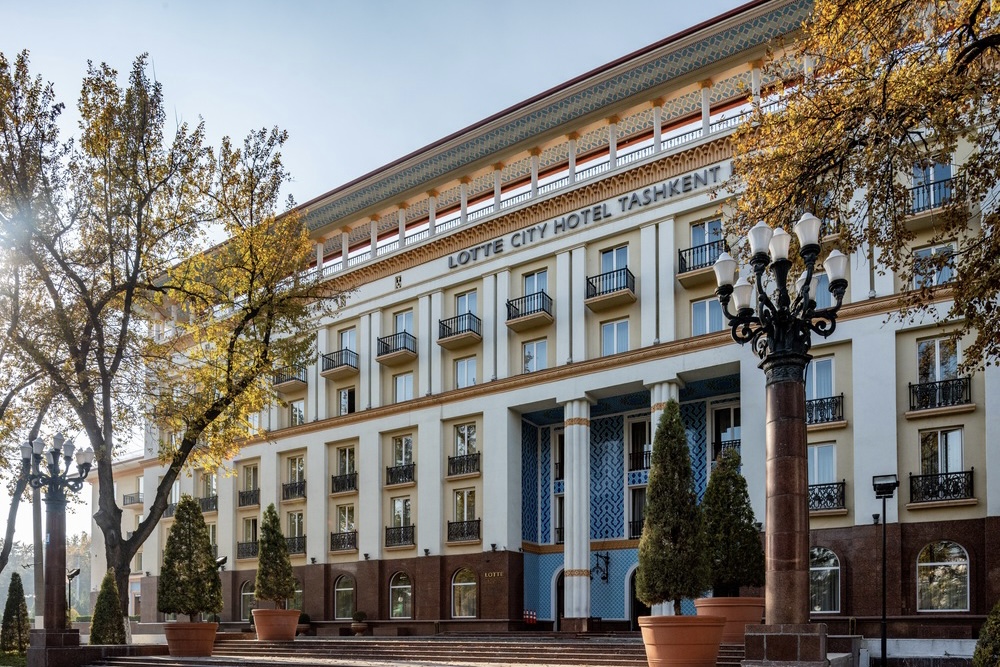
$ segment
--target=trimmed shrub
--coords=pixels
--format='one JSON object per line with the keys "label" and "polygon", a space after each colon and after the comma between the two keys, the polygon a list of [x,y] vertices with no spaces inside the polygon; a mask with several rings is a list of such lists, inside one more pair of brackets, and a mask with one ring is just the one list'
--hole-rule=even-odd
{"label": "trimmed shrub", "polygon": [[5,652],[15,652],[19,654],[24,654],[29,644],[29,632],[31,623],[28,614],[22,581],[19,574],[15,572],[11,576],[7,600],[3,611],[2,624],[0,628],[0,648]]}
{"label": "trimmed shrub", "polygon": [[209,535],[199,503],[193,497],[184,494],[176,507],[174,522],[169,531],[164,551],[163,562],[157,586],[157,610],[163,613],[185,614],[193,622],[200,613],[219,613],[223,607],[222,586]]}
{"label": "trimmed shrub", "polygon": [[286,609],[286,599],[295,594],[296,583],[287,549],[287,542],[281,530],[280,519],[272,502],[266,509],[262,517],[258,559],[258,566],[254,591],[256,599],[273,602],[278,609]]}
{"label": "trimmed shrub", "polygon": [[115,581],[113,568],[109,568],[103,579],[94,608],[93,619],[91,626],[90,645],[125,644],[125,620],[122,612],[117,585]]}
{"label": "trimmed shrub", "polygon": [[973,667],[995,667],[1000,664],[1000,602],[999,600],[990,613],[981,629],[974,653],[972,663]]}

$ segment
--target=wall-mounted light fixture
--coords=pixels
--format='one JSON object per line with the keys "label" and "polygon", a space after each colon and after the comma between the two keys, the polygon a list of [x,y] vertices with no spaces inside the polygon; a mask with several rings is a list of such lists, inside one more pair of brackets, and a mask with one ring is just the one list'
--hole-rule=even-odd
{"label": "wall-mounted light fixture", "polygon": [[605,582],[609,581],[610,552],[594,552],[595,563],[591,570],[591,579],[595,573]]}

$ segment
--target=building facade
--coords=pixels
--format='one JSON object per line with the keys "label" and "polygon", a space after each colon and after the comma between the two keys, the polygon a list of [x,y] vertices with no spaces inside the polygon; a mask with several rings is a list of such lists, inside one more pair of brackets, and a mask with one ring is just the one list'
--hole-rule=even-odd
{"label": "building facade", "polygon": [[[301,368],[282,369],[273,378],[281,399],[253,424],[259,430],[225,472],[194,472],[176,483],[174,503],[183,491],[200,499],[219,556],[226,556],[223,622],[248,623],[261,512],[272,501],[279,510],[300,585],[297,603],[324,632],[339,632],[360,609],[377,625],[412,632],[519,629],[531,617],[543,627],[629,629],[646,609],[635,599],[634,580],[645,502],[652,426],[669,398],[680,400],[699,492],[703,494],[713,460],[724,448],[739,447],[756,515],[764,517],[764,376],[753,353],[733,343],[714,293],[712,264],[726,245],[715,188],[731,175],[729,136],[755,104],[776,104],[760,63],[778,37],[792,36],[810,8],[804,0],[777,0],[750,4],[604,66],[392,163],[301,207],[316,245],[315,276],[355,291],[337,315],[316,327],[316,357]],[[811,519],[813,619],[828,622],[832,632],[878,633],[881,540],[871,476],[895,472],[902,485],[887,507],[889,612],[893,636],[972,637],[1000,593],[1000,485],[989,473],[1000,462],[1000,371],[994,366],[967,378],[956,375],[962,350],[946,339],[955,323],[892,320],[899,295],[911,287],[858,254],[852,257],[849,288],[834,336],[815,342],[807,378]],[[952,195],[949,164],[962,161],[958,154],[946,164],[917,167],[911,177],[917,253],[949,252],[927,244],[941,198]],[[162,471],[157,460],[158,435],[150,432],[144,454],[116,465],[117,494],[125,510],[124,529],[144,513],[144,488],[154,489]],[[142,621],[157,622],[155,583],[170,518],[166,515],[133,564],[130,601]],[[929,275],[940,312],[947,312],[949,271]],[[94,527],[94,581],[100,581],[104,544]],[[837,244],[836,230],[827,230],[823,252]]]}

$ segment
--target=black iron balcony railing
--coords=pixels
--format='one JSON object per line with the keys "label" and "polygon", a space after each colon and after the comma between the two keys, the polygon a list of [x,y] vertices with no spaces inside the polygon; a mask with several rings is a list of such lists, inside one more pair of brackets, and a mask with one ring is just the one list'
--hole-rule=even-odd
{"label": "black iron balcony railing", "polygon": [[611,271],[587,278],[586,297],[588,299],[625,290],[635,292],[635,278],[628,268],[623,268]]}
{"label": "black iron balcony railing", "polygon": [[177,507],[177,503],[169,503],[164,510],[163,517],[169,518],[174,516]]}
{"label": "black iron balcony railing", "polygon": [[390,485],[415,482],[415,463],[386,467],[386,485]]}
{"label": "black iron balcony railing", "polygon": [[507,301],[506,305],[507,311],[507,319],[512,320],[542,312],[552,316],[552,299],[545,291],[540,291],[535,293]]}
{"label": "black iron balcony railing", "polygon": [[202,497],[198,499],[202,512],[213,512],[218,510],[218,498],[217,494],[212,496]]}
{"label": "black iron balcony railing", "polygon": [[242,559],[257,558],[259,547],[259,541],[252,541],[250,542],[237,542],[237,559]]}
{"label": "black iron balcony railing", "polygon": [[378,338],[378,356],[386,355],[398,352],[406,351],[417,354],[416,339],[413,334],[404,331],[384,337]]}
{"label": "black iron balcony railing", "polygon": [[123,499],[123,505],[125,506],[138,504],[142,504],[144,500],[142,491],[137,493],[124,494]]}
{"label": "black iron balcony railing", "polygon": [[408,526],[390,527],[386,527],[385,531],[385,543],[387,547],[409,545],[415,544],[415,525],[406,525]]}
{"label": "black iron balcony railing", "polygon": [[343,349],[322,355],[322,371],[329,371],[337,368],[348,367],[352,368],[356,370],[359,368],[358,359],[359,361],[358,353],[349,349]]}
{"label": "black iron balcony railing", "polygon": [[348,531],[350,532],[330,533],[330,551],[344,551],[357,549],[357,531]]}
{"label": "black iron balcony railing", "polygon": [[291,366],[276,370],[272,377],[273,384],[277,385],[293,381],[306,382],[306,370],[304,366]]}
{"label": "black iron balcony railing", "polygon": [[914,503],[968,499],[974,497],[974,488],[973,483],[974,467],[968,471],[922,475],[910,475],[910,501]]}
{"label": "black iron balcony railing", "polygon": [[286,537],[287,550],[289,554],[304,554],[306,551],[306,536]]}
{"label": "black iron balcony railing", "polygon": [[839,394],[841,395],[822,398],[811,399],[806,401],[806,418],[807,424],[819,424],[843,421],[843,394]]}
{"label": "black iron balcony railing", "polygon": [[645,450],[640,451],[633,451],[629,453],[629,471],[636,471],[649,469],[651,460],[651,451]]}
{"label": "black iron balcony railing", "polygon": [[301,480],[282,484],[282,500],[288,500],[302,498],[306,497],[306,480]]}
{"label": "black iron balcony railing", "polygon": [[480,530],[481,520],[471,520],[473,521],[451,522],[449,521],[447,526],[448,530],[448,535],[447,540],[450,542],[471,541],[480,539]]}
{"label": "black iron balcony railing", "polygon": [[481,336],[482,327],[480,318],[471,313],[465,313],[457,316],[439,321],[439,339],[444,339],[453,336],[466,333],[472,333]]}
{"label": "black iron balcony railing", "polygon": [[554,481],[564,480],[563,461],[555,461],[553,464],[553,477]]}
{"label": "black iron balcony railing", "polygon": [[644,522],[644,519],[641,519],[629,521],[629,539],[640,539],[642,531]]}
{"label": "black iron balcony railing", "polygon": [[719,458],[722,454],[730,449],[734,449],[738,452],[740,451],[741,439],[732,439],[734,440],[716,441],[713,445],[713,454],[712,459],[713,461]]}
{"label": "black iron balcony railing", "polygon": [[448,475],[452,476],[480,473],[480,465],[481,453],[476,453],[451,457],[448,458]]}
{"label": "black iron balcony railing", "polygon": [[915,384],[909,384],[910,404],[911,411],[967,404],[971,403],[971,382],[969,377]]}
{"label": "black iron balcony railing", "polygon": [[726,249],[726,243],[722,240],[717,240],[679,251],[679,260],[678,273],[684,273],[712,266],[722,252]]}
{"label": "black iron balcony railing", "polygon": [[340,493],[353,491],[357,491],[357,480],[358,476],[356,472],[340,475],[335,475],[331,477],[331,493]]}
{"label": "black iron balcony railing", "polygon": [[554,539],[556,544],[560,544],[564,543],[564,527],[556,527],[552,530],[554,530]]}
{"label": "black iron balcony railing", "polygon": [[809,511],[834,510],[846,509],[845,498],[845,480],[840,482],[817,484],[813,484],[809,485]]}
{"label": "black iron balcony railing", "polygon": [[256,506],[260,504],[260,489],[250,489],[248,490],[241,490],[238,495],[238,506],[241,507]]}
{"label": "black iron balcony railing", "polygon": [[959,177],[953,177],[920,185],[910,188],[910,213],[914,214],[940,207],[946,204],[961,191],[963,183]]}

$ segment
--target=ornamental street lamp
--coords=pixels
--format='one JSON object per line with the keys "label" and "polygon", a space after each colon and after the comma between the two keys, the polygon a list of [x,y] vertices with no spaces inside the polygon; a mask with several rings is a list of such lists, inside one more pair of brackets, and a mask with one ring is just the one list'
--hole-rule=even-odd
{"label": "ornamental street lamp", "polygon": [[[794,300],[787,283],[793,263],[789,257],[790,235],[780,228],[773,229],[761,221],[747,233],[751,254],[752,284],[745,275],[736,280],[738,264],[726,251],[721,254],[714,265],[718,286],[716,292],[736,343],[751,343],[766,377],[766,557],[765,616],[767,624],[804,624],[809,622],[809,520],[804,369],[810,360],[811,334],[827,337],[835,330],[836,316],[847,288],[848,257],[833,249],[822,264],[829,279],[829,290],[837,302],[829,308],[817,308],[815,271],[820,252],[819,237],[821,222],[808,212],[793,226],[805,268],[796,282]],[[768,283],[773,279],[775,290],[770,295]],[[731,300],[736,312],[729,309]]]}
{"label": "ornamental street lamp", "polygon": [[[55,634],[66,633],[67,594],[66,589],[66,535],[65,520],[66,490],[79,492],[92,465],[94,454],[92,450],[76,450],[71,440],[67,443],[61,433],[53,437],[52,447],[46,451],[45,441],[39,438],[30,443],[26,442],[21,446],[22,470],[31,488],[45,490],[46,518],[46,538],[44,583],[44,634]],[[70,474],[70,467],[75,451],[77,472]],[[53,640],[52,644],[61,643],[65,640]]]}
{"label": "ornamental street lamp", "polygon": [[882,499],[882,563],[881,582],[882,586],[881,613],[881,644],[880,663],[883,667],[887,666],[887,619],[886,615],[887,597],[887,585],[886,578],[887,566],[886,507],[887,499],[892,498],[899,485],[897,475],[893,474],[873,476],[873,488],[877,499]]}

